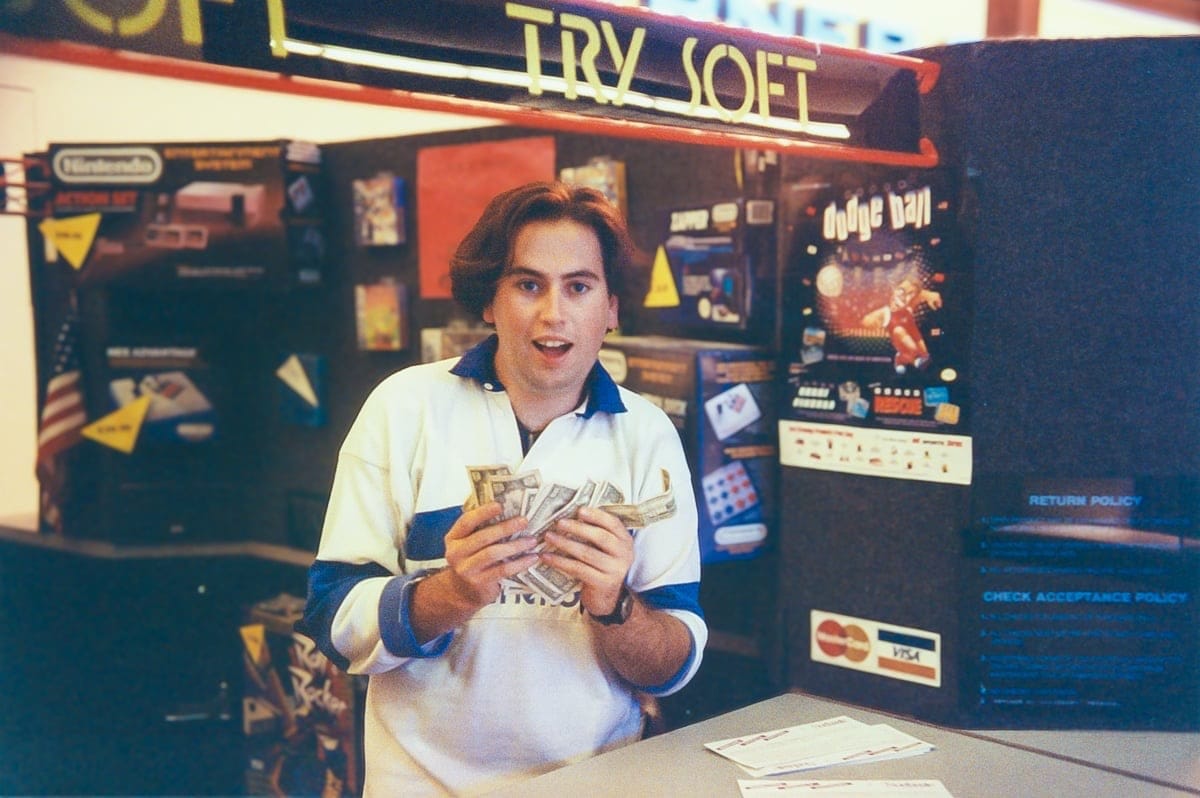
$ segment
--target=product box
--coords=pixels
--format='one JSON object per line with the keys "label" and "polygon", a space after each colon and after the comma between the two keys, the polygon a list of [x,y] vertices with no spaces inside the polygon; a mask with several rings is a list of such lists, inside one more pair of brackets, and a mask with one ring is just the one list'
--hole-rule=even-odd
{"label": "product box", "polygon": [[570,184],[591,187],[601,191],[614,206],[618,208],[623,216],[627,216],[628,210],[626,171],[625,163],[605,156],[591,158],[585,165],[561,168],[559,172],[560,181]]}
{"label": "product box", "polygon": [[775,201],[766,199],[739,199],[672,209],[664,213],[660,228],[663,234],[655,254],[648,291],[639,313],[646,323],[638,327],[654,333],[766,345],[774,332],[776,263]]}
{"label": "product box", "polygon": [[52,216],[38,225],[53,257],[65,260],[78,271],[81,285],[114,281],[160,287],[255,285],[276,288],[319,283],[326,251],[321,151],[309,143],[282,140],[261,142],[112,144],[52,144],[47,152]]}
{"label": "product box", "polygon": [[317,795],[329,798],[361,794],[362,753],[359,717],[363,692],[360,680],[335,668],[310,639],[293,631],[293,624],[301,617],[305,600],[285,593],[252,606],[240,631],[243,642],[245,681],[243,696],[243,726],[246,742],[246,795],[263,796]]}
{"label": "product box", "polygon": [[706,563],[752,558],[762,553],[771,542],[775,508],[777,445],[775,435],[775,361],[766,349],[745,345],[654,336],[607,337],[599,359],[617,383],[638,393],[662,407],[679,430],[692,473],[698,508],[701,558]]}

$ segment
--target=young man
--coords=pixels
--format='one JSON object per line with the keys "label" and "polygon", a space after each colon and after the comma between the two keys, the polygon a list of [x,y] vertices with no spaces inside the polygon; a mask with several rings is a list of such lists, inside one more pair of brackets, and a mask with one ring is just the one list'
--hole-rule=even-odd
{"label": "young man", "polygon": [[[455,299],[495,328],[496,334],[458,359],[411,367],[387,378],[369,396],[341,448],[318,556],[310,571],[308,606],[300,627],[335,663],[352,672],[370,674],[365,711],[366,796],[480,794],[635,740],[643,726],[637,694],[666,695],[684,686],[699,666],[707,634],[698,603],[699,564],[696,508],[688,469],[676,429],[658,408],[614,383],[596,359],[604,334],[615,325],[631,245],[619,215],[599,191],[538,182],[495,197],[458,249],[450,268]],[[609,500],[574,505],[536,536],[529,519],[544,515],[535,506],[488,500],[473,488],[473,475],[504,472],[565,493],[603,488]],[[661,503],[669,491],[673,509],[634,531],[604,506]],[[565,593],[548,598],[523,576],[548,572]]]}

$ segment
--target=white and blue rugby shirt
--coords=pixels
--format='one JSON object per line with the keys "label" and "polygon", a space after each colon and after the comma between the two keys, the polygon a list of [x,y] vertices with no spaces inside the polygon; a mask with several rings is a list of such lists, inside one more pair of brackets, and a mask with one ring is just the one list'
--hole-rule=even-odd
{"label": "white and blue rugby shirt", "polygon": [[[575,410],[552,421],[524,454],[515,414],[494,369],[495,336],[457,359],[410,367],[387,378],[368,396],[341,449],[317,559],[310,570],[308,605],[299,630],[311,636],[337,665],[352,672],[372,674],[365,709],[366,795],[471,794],[497,788],[636,739],[642,723],[634,689],[665,696],[683,687],[697,671],[708,634],[697,599],[700,572],[695,497],[678,433],[661,409],[616,384],[598,363],[591,371],[584,402]],[[684,666],[666,684],[631,686],[600,659],[578,595],[553,606],[515,582],[461,627],[422,646],[416,643],[406,605],[414,580],[444,563],[444,538],[471,492],[467,466],[505,464],[515,473],[537,469],[543,483],[580,486],[587,480],[612,482],[634,504],[662,493],[662,469],[667,469],[675,493],[677,514],[638,532],[628,584],[650,606],[677,616],[691,632],[692,652]]]}

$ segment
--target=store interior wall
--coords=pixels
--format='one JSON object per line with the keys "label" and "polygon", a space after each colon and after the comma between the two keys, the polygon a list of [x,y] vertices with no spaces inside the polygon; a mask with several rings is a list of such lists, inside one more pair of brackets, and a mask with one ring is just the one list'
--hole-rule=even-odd
{"label": "store interior wall", "polygon": [[[0,157],[11,158],[45,148],[51,142],[205,141],[295,138],[319,143],[434,132],[495,124],[486,118],[368,105],[138,75],[0,54]],[[4,379],[0,381],[0,498],[0,523],[34,531],[37,526],[38,489],[35,474],[37,394],[32,311],[24,219],[15,215],[0,215],[0,350]]]}
{"label": "store interior wall", "polygon": [[[299,138],[319,143],[431,132],[493,124],[482,118],[375,106],[130,74],[0,54],[0,159],[40,150],[51,142],[88,141],[107,142]],[[37,485],[34,470],[37,390],[34,361],[33,326],[23,219],[0,213],[0,352],[5,380],[0,381],[0,438],[5,444],[0,454],[0,524],[36,529]],[[1039,35],[1046,37],[1152,36],[1200,33],[1200,24],[1147,13],[1096,0],[1045,0],[1040,4]],[[906,8],[905,17],[918,29],[925,45],[983,38],[987,4],[925,0]],[[888,12],[870,0],[859,0],[843,7],[842,12],[866,20]]]}

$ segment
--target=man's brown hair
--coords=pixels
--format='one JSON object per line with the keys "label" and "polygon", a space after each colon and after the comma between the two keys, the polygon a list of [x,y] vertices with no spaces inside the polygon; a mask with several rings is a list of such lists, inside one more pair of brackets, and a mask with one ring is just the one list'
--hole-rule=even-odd
{"label": "man's brown hair", "polygon": [[607,292],[621,300],[626,287],[626,277],[633,255],[633,245],[620,211],[597,189],[558,182],[534,182],[503,192],[491,200],[474,226],[463,239],[449,262],[453,297],[469,312],[479,318],[494,298],[498,281],[511,264],[513,245],[517,234],[524,225],[537,221],[572,220],[592,229],[596,234],[601,247]]}

